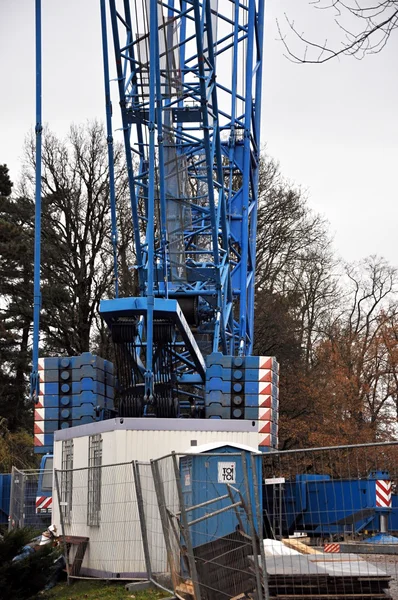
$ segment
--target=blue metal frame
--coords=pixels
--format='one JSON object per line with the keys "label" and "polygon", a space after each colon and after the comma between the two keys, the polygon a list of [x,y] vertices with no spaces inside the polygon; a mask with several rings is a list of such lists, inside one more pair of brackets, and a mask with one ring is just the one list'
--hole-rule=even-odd
{"label": "blue metal frame", "polygon": [[35,5],[35,22],[36,34],[35,38],[36,50],[36,123],[35,127],[36,141],[35,208],[35,225],[34,248],[34,299],[33,322],[32,365],[32,370],[30,382],[30,393],[32,398],[37,398],[39,390],[38,361],[39,357],[41,293],[40,284],[41,242],[41,183],[42,161],[42,93],[41,28],[41,0],[36,0]]}
{"label": "blue metal frame", "polygon": [[[140,295],[146,297],[146,312],[140,324],[145,340],[141,357],[145,362],[145,382],[147,398],[151,398],[153,387],[153,349],[154,307],[158,298],[191,299],[198,314],[194,335],[211,337],[211,351],[231,355],[251,355],[253,345],[255,254],[257,215],[264,18],[264,0],[183,0],[177,3],[173,0],[138,2],[134,0],[109,0],[109,4],[128,174]],[[195,379],[196,361],[192,356],[193,348],[182,347],[176,359],[187,368],[182,377]],[[109,315],[107,300],[101,303],[101,313]],[[112,300],[112,310],[119,311]]]}
{"label": "blue metal frame", "polygon": [[115,185],[114,159],[112,121],[112,108],[110,88],[107,31],[106,8],[105,0],[100,0],[101,21],[103,61],[105,97],[106,119],[107,140],[108,148],[109,178],[109,191],[111,214],[111,220],[112,232],[111,236],[113,251],[114,273],[114,290],[116,299],[119,294],[118,267],[118,234],[116,208]]}

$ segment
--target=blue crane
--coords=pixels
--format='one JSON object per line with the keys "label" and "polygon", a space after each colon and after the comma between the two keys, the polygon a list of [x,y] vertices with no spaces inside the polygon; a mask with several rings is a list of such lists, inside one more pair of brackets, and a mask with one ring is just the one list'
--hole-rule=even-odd
{"label": "blue crane", "polygon": [[[100,314],[109,327],[115,351],[120,417],[190,417],[258,420],[264,448],[277,445],[278,366],[274,358],[253,356],[254,302],[260,144],[264,22],[265,0],[100,0],[106,116],[115,290],[114,298],[100,301]],[[119,297],[117,211],[114,176],[112,108],[109,64],[114,58],[130,199],[137,291],[135,297]],[[38,352],[40,289],[40,218],[36,229],[34,357],[31,390],[37,401],[39,395]],[[37,123],[38,147],[41,136],[40,26],[37,30]],[[37,194],[40,199],[40,147],[38,151]]]}

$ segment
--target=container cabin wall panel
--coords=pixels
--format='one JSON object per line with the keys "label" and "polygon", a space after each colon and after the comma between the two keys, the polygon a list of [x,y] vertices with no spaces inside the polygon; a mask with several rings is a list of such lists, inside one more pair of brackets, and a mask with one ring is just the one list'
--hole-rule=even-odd
{"label": "container cabin wall panel", "polygon": [[223,442],[228,443],[236,443],[250,446],[257,451],[258,443],[258,436],[257,432],[235,432],[199,431],[194,432],[190,431],[156,431],[152,432],[144,431],[126,431],[128,438],[126,441],[126,460],[134,460],[147,461],[165,456],[169,454],[173,451],[180,453],[188,451],[191,446],[191,441],[196,441],[198,445],[209,443]]}

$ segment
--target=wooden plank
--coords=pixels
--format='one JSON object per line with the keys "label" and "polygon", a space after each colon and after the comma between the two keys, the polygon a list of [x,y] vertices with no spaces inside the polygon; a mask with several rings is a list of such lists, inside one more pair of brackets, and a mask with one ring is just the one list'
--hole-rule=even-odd
{"label": "wooden plank", "polygon": [[314,548],[304,543],[297,539],[291,538],[287,539],[282,539],[282,543],[287,547],[296,550],[301,553],[304,554],[309,554],[314,555],[321,554],[321,552],[320,552]]}
{"label": "wooden plank", "polygon": [[67,535],[65,536],[59,536],[59,539],[71,544],[78,544],[89,541],[89,537]]}

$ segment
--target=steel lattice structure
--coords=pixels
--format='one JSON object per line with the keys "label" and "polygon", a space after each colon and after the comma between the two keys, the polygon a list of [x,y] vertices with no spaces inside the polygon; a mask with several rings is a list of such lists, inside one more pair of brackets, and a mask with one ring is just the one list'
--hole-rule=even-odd
{"label": "steel lattice structure", "polygon": [[[262,50],[265,0],[167,0],[108,0],[117,76],[129,185],[140,299],[119,298],[101,303],[101,313],[111,327],[121,353],[136,373],[132,387],[145,380],[145,399],[153,397],[154,386],[164,380],[199,385],[205,380],[204,356],[214,351],[228,355],[251,355],[253,340],[254,290],[262,73]],[[107,85],[107,56],[105,4],[102,0],[105,79]],[[128,333],[129,314],[133,320]],[[169,359],[164,358],[167,343]]]}

